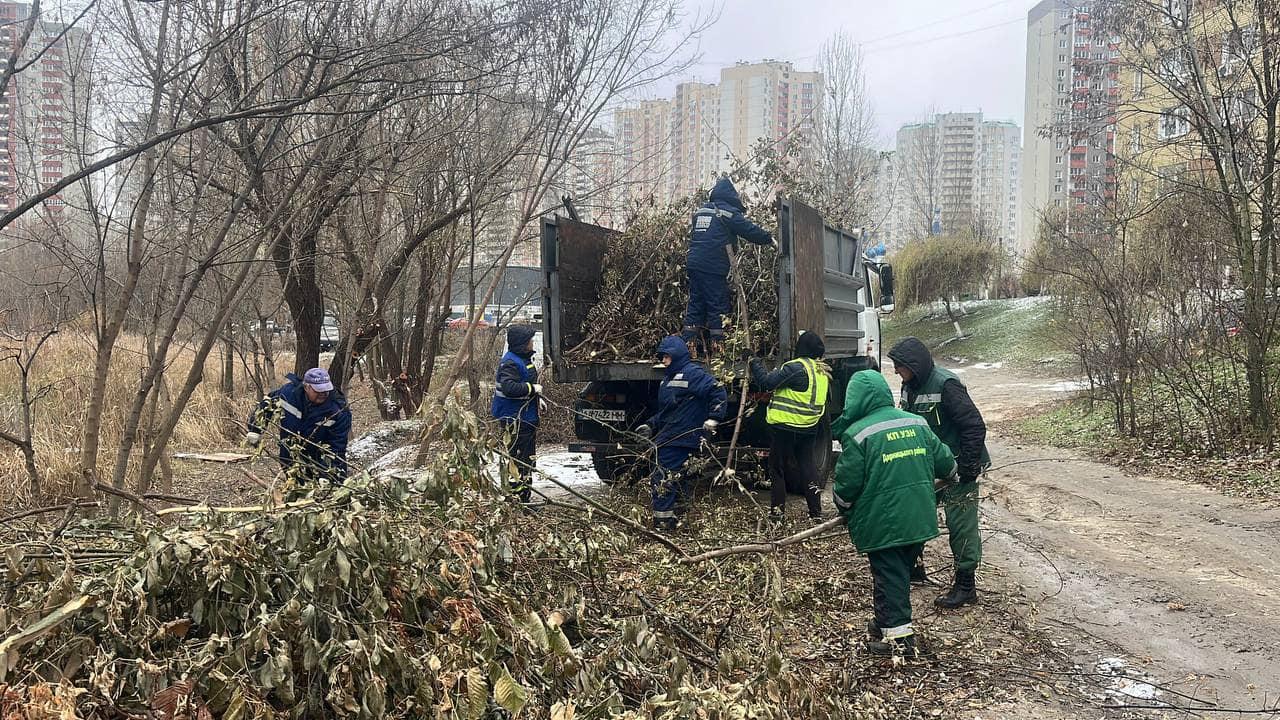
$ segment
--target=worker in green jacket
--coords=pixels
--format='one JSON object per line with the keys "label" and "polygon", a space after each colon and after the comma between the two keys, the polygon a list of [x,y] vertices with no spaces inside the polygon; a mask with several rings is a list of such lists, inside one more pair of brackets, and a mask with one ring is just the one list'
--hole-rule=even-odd
{"label": "worker in green jacket", "polygon": [[878,371],[866,370],[854,374],[847,387],[844,411],[832,428],[838,431],[843,452],[836,466],[833,498],[838,509],[846,515],[849,532],[858,551],[867,554],[872,572],[874,620],[868,625],[868,650],[876,655],[916,654],[910,597],[910,572],[926,541],[938,536],[934,478],[953,478],[957,467],[952,454],[919,416],[895,408],[892,393],[884,377]]}
{"label": "worker in green jacket", "polygon": [[934,601],[940,608],[953,609],[978,602],[976,587],[976,572],[981,559],[981,540],[979,532],[979,503],[978,478],[990,465],[990,457],[985,445],[986,427],[983,418],[970,397],[965,386],[954,373],[936,366],[927,347],[917,338],[907,337],[895,344],[888,354],[895,364],[895,371],[902,379],[901,408],[924,418],[934,432],[954,454],[958,467],[958,483],[939,492],[938,497],[944,508],[949,544],[953,554],[954,580],[951,589]]}

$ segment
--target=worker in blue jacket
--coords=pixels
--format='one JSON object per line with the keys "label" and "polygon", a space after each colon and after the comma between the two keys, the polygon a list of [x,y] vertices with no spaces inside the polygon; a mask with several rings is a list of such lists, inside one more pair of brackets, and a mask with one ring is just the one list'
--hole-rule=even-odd
{"label": "worker in blue jacket", "polygon": [[736,244],[738,238],[760,245],[778,246],[769,232],[746,218],[744,205],[731,180],[721,176],[711,191],[708,202],[693,214],[687,262],[689,297],[682,337],[687,342],[708,340],[714,345],[723,340],[724,334],[722,316],[730,314],[732,307],[727,279],[730,272],[730,263],[726,247]]}
{"label": "worker in blue jacket", "polygon": [[310,368],[301,379],[292,373],[287,374],[288,383],[262,398],[248,422],[248,431],[245,438],[246,444],[252,447],[260,446],[263,429],[278,415],[280,428],[279,459],[286,470],[296,471],[295,480],[305,482],[323,477],[335,482],[344,481],[348,472],[346,451],[353,418],[344,396],[333,384],[327,371],[321,368]]}
{"label": "worker in blue jacket", "polygon": [[529,504],[531,497],[531,478],[535,463],[536,435],[540,419],[542,386],[538,382],[538,371],[533,362],[535,330],[531,326],[518,325],[509,327],[507,335],[508,349],[501,359],[497,368],[495,389],[491,405],[491,414],[501,425],[508,440],[508,453],[518,466],[517,478],[508,480],[508,488],[522,503]]}
{"label": "worker in blue jacket", "polygon": [[688,493],[688,479],[683,470],[687,461],[700,447],[702,438],[714,434],[720,420],[725,419],[727,394],[723,386],[699,364],[692,361],[687,344],[682,338],[673,335],[666,338],[659,344],[658,355],[665,368],[664,377],[659,387],[657,412],[636,430],[639,434],[652,438],[657,454],[654,472],[651,479],[654,528],[669,532],[676,528],[682,508],[677,507]]}

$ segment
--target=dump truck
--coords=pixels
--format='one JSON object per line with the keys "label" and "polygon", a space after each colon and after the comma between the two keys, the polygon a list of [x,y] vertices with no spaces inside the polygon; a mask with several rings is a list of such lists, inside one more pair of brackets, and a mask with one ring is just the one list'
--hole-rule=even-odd
{"label": "dump truck", "polygon": [[[584,341],[590,309],[600,300],[601,273],[609,240],[618,231],[564,217],[544,218],[542,236],[544,345],[556,383],[586,383],[575,402],[574,441],[568,451],[590,454],[597,474],[606,483],[643,477],[649,470],[644,446],[632,431],[655,413],[663,372],[653,357],[617,362],[573,362],[566,352]],[[833,373],[826,417],[819,425],[820,442],[815,443],[817,465],[824,475],[834,466],[835,456],[831,435],[831,421],[841,413],[846,385],[856,371],[881,367],[880,314],[892,309],[892,267],[864,256],[862,231],[838,229],[825,222],[818,211],[796,199],[782,198],[776,205],[780,260],[776,285],[779,335],[776,355],[765,360],[772,368],[791,358],[800,329],[822,334]],[[765,419],[769,393],[751,393],[752,410],[744,416],[736,457],[766,460],[771,433]],[[727,456],[741,393],[741,387],[728,387],[730,402],[727,417],[711,441],[714,454]],[[741,379],[750,376],[743,362],[734,374]],[[876,286],[881,297],[871,298]]]}

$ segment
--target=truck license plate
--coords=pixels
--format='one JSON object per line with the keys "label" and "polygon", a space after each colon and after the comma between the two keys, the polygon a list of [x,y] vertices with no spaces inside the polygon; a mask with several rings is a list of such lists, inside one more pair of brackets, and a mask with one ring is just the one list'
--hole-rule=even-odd
{"label": "truck license plate", "polygon": [[586,409],[579,411],[583,417],[603,422],[625,422],[626,418],[626,414],[625,410],[591,409]]}

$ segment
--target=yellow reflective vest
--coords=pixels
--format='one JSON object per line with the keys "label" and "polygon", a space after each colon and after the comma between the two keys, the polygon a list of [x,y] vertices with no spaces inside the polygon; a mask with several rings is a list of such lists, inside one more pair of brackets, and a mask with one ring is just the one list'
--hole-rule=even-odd
{"label": "yellow reflective vest", "polygon": [[765,417],[768,424],[804,428],[816,426],[821,420],[824,414],[829,390],[829,372],[825,364],[811,358],[796,358],[785,364],[800,363],[805,370],[808,381],[807,388],[802,391],[786,388],[775,390]]}

